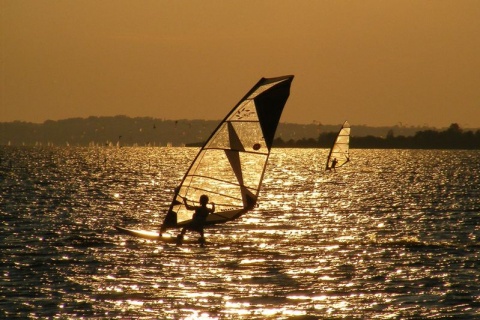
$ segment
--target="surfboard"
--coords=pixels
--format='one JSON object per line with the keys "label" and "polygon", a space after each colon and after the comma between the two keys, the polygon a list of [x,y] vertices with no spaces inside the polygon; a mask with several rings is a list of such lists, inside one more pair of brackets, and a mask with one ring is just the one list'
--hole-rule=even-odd
{"label": "surfboard", "polygon": [[[124,234],[132,236],[138,238],[150,240],[161,241],[167,243],[171,243],[176,244],[176,240],[177,240],[176,236],[166,235],[160,235],[158,232],[138,229],[130,229],[118,226],[114,226],[118,231]],[[190,238],[184,237],[182,244],[198,244],[198,238]]]}

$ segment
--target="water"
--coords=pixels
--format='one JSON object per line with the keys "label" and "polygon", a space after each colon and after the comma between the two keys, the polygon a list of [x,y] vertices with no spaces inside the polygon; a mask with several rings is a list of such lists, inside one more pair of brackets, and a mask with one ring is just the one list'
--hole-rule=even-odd
{"label": "water", "polygon": [[327,149],[273,149],[260,196],[260,207],[238,220],[206,231],[207,240],[211,242],[205,249],[190,245],[180,247],[131,238],[117,233],[112,226],[119,225],[135,228],[153,229],[160,225],[174,189],[196,153],[196,148],[23,148],[3,147],[0,151],[0,214],[1,220],[0,249],[0,318],[51,319],[314,319],[465,319],[480,318],[480,151],[399,150],[352,150],[352,162],[335,173],[323,172]]}

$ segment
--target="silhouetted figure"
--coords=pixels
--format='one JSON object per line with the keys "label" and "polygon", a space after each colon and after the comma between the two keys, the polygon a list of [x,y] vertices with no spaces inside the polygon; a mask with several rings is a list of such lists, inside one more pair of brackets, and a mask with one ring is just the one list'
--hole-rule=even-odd
{"label": "silhouetted figure", "polygon": [[200,233],[199,243],[203,247],[205,243],[204,232],[204,226],[207,218],[210,213],[214,213],[216,204],[212,203],[212,208],[208,208],[207,206],[209,199],[207,195],[202,195],[199,200],[201,206],[192,206],[187,204],[187,198],[184,198],[184,203],[187,210],[196,210],[192,217],[192,221],[188,224],[184,226],[180,233],[177,237],[177,245],[182,245],[183,237],[187,230],[195,231]]}
{"label": "silhouetted figure", "polygon": [[332,163],[330,169],[333,169],[335,172],[336,170],[335,168],[338,162],[336,158],[335,157],[332,161]]}

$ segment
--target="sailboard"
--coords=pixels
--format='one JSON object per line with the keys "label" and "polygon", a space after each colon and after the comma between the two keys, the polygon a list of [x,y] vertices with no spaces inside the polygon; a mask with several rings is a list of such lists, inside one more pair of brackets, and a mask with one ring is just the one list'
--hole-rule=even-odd
{"label": "sailboard", "polygon": [[[161,234],[156,231],[145,230],[137,229],[132,229],[124,228],[119,226],[115,226],[116,230],[123,234],[129,235],[134,237],[149,240],[159,241],[167,243],[177,243],[177,237],[166,234]],[[192,238],[184,238],[181,243],[192,244],[198,244],[198,239],[194,237]]]}
{"label": "sailboard", "polygon": [[340,167],[344,165],[350,161],[349,148],[350,133],[351,129],[348,121],[345,121],[342,126],[330,150],[327,160],[325,169],[328,170],[334,169]]}
{"label": "sailboard", "polygon": [[[199,206],[199,199],[201,195],[208,195],[210,203],[215,203],[215,212],[208,215],[205,225],[221,224],[236,219],[256,207],[259,193],[266,168],[276,130],[283,110],[290,93],[290,89],[294,76],[290,75],[273,78],[261,78],[253,87],[235,106],[225,117],[200,149],[180,183],[175,189],[173,198],[157,236],[160,241],[163,234],[168,228],[181,228],[191,222],[194,212],[186,207],[184,201],[190,206]],[[128,229],[129,235],[140,236],[135,230]],[[125,234],[127,229],[122,228]]]}

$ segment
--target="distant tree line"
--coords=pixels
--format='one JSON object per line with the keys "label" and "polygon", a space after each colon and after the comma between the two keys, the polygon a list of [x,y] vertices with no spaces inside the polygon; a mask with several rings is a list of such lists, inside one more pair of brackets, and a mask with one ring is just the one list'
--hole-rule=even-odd
{"label": "distant tree line", "polygon": [[[373,148],[412,149],[480,149],[480,130],[472,131],[463,131],[457,123],[452,123],[449,128],[443,131],[429,130],[419,131],[412,136],[395,135],[393,130],[390,130],[385,137],[380,137],[369,135],[361,137],[352,136],[350,139],[350,148]],[[292,139],[285,141],[281,138],[274,139],[274,147],[297,148],[330,148],[336,139],[337,132],[327,132],[321,133],[317,139],[309,138],[304,138],[297,140]]]}
{"label": "distant tree line", "polygon": [[[118,115],[111,117],[104,117],[72,118],[60,120],[48,120],[42,123],[33,123],[17,121],[9,122],[0,122],[0,145],[23,146],[39,146],[43,145],[66,146],[102,146],[119,144],[123,146],[163,146],[202,145],[221,120],[189,120],[183,119],[171,120],[148,117],[139,117],[131,118],[126,116]],[[323,124],[314,121],[310,124],[279,123],[276,135],[286,141],[302,138],[306,140],[312,138],[315,142],[320,132],[334,132],[340,126]],[[355,136],[385,136],[389,130],[394,130],[397,134],[409,136],[420,130],[433,129],[429,127],[418,127],[399,125],[391,127],[371,127],[359,124],[355,126]]]}
{"label": "distant tree line", "polygon": [[[0,145],[23,146],[44,146],[48,145],[61,146],[105,146],[109,145],[132,146],[163,146],[167,145],[176,146],[201,146],[211,133],[218,126],[219,120],[170,120],[147,117],[131,118],[119,115],[112,117],[101,117],[73,118],[54,121],[48,120],[43,123],[30,123],[17,121],[11,122],[0,122]],[[455,123],[448,128],[440,129],[425,127],[409,127],[402,125],[398,125],[391,127],[370,127],[363,125],[356,125],[352,127],[351,148],[398,148],[453,149],[480,149],[480,129],[473,129],[463,130]],[[315,121],[311,124],[279,123],[276,134],[277,138],[274,142],[275,147],[320,148],[329,148],[335,139],[339,125],[326,125]]]}

